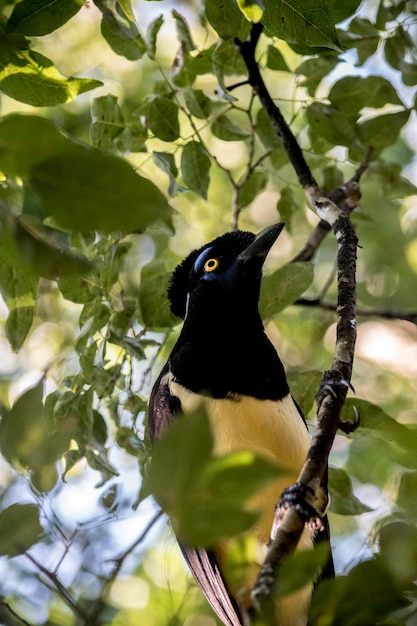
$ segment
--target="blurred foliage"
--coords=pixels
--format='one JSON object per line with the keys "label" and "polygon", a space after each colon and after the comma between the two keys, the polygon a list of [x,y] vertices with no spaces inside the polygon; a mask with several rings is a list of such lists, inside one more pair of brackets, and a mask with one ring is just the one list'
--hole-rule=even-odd
{"label": "blurred foliage", "polygon": [[[244,500],[273,473],[270,467],[239,454],[213,460],[205,420],[195,420],[187,442],[182,431],[172,433],[171,455],[161,446],[142,485],[142,478],[150,460],[144,416],[151,382],[175,341],[177,321],[169,310],[166,294],[170,271],[187,252],[234,225],[256,231],[275,221],[286,220],[286,229],[269,260],[260,303],[268,331],[286,365],[293,393],[310,422],[320,373],[330,366],[335,321],[334,240],[326,238],[312,264],[287,264],[305,242],[318,218],[309,210],[280,141],[245,79],[245,66],[232,40],[248,36],[252,21],[265,24],[256,55],[268,88],[290,125],[318,182],[328,191],[351,177],[371,144],[375,152],[363,180],[361,209],[353,214],[361,247],[358,253],[358,340],[353,383],[356,391],[345,407],[345,420],[360,414],[362,427],[351,436],[338,436],[332,455],[330,516],[338,578],[318,585],[311,609],[310,624],[415,624],[417,607],[416,580],[417,404],[414,385],[417,374],[416,286],[417,236],[415,135],[417,67],[415,3],[404,0],[311,0],[249,2],[208,0],[202,5],[120,0],[0,0],[0,290],[1,294],[0,433],[1,469],[0,516],[1,554],[0,623],[67,626],[82,624],[215,624],[209,607],[186,575],[177,548],[164,534],[148,494],[149,484],[169,511],[174,494],[183,504],[176,512],[192,538],[196,528],[206,539],[240,529],[236,511],[244,511]],[[286,565],[288,590],[303,584],[307,572],[296,556]],[[193,437],[207,444],[198,459],[191,454]],[[301,295],[318,300],[318,306],[292,306]],[[244,561],[246,548],[236,547],[236,570]],[[182,442],[181,472],[176,474],[176,459]],[[165,472],[158,469],[157,457],[167,458]],[[207,509],[217,515],[207,530]]]}

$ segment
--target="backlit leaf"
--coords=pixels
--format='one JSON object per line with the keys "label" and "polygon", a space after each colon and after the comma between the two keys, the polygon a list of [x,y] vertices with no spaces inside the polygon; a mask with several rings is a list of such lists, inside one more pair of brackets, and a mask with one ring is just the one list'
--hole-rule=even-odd
{"label": "backlit leaf", "polygon": [[13,49],[12,37],[10,39],[12,49],[7,50],[7,42],[5,42],[6,50],[0,47],[0,90],[7,95],[21,102],[34,106],[52,106],[69,102],[81,94],[103,84],[99,81],[92,79],[86,79],[63,76],[56,68],[51,60],[39,53],[25,48]]}
{"label": "backlit leaf", "polygon": [[221,39],[226,40],[231,38],[237,36],[244,22],[244,17],[242,13],[239,9],[235,0],[207,0],[205,6],[205,13],[208,21],[217,33]]}
{"label": "backlit leaf", "polygon": [[188,51],[192,50],[196,47],[194,43],[190,32],[189,27],[184,17],[173,8],[172,13],[175,22],[177,33],[178,38],[184,49]]}
{"label": "backlit leaf", "polygon": [[[167,219],[170,209],[164,196],[152,182],[136,174],[128,162],[111,154],[107,154],[81,143],[71,141],[48,120],[31,116],[12,115],[2,119],[0,126],[0,157],[4,171],[27,179],[37,194],[45,215],[51,216],[62,226],[71,230],[88,231],[103,230],[108,232],[123,229],[130,231],[140,229],[159,219]],[[37,145],[37,151],[32,150],[33,145]]]}
{"label": "backlit leaf", "polygon": [[212,438],[208,416],[200,409],[193,414],[182,417],[170,426],[167,432],[155,446],[146,479],[147,487],[170,516],[177,536],[191,545],[208,546],[220,538],[234,536],[250,527],[258,515],[245,509],[245,501],[269,482],[282,474],[282,470],[264,459],[249,452],[241,451],[218,457],[212,457]]}
{"label": "backlit leaf", "polygon": [[244,128],[239,125],[235,124],[230,118],[225,115],[221,115],[214,121],[211,127],[212,133],[218,138],[224,141],[239,141],[245,138],[250,136],[250,132]]}
{"label": "backlit leaf", "polygon": [[273,70],[278,71],[284,71],[288,73],[289,69],[283,56],[279,49],[274,46],[270,45],[268,48],[267,63],[266,62],[267,67]]}
{"label": "backlit leaf", "polygon": [[329,48],[339,51],[341,50],[330,10],[326,0],[264,0],[265,7],[262,22],[271,33],[289,43],[301,44],[309,46],[320,46]]}
{"label": "backlit leaf", "polygon": [[103,150],[110,150],[114,139],[125,129],[125,124],[121,110],[119,106],[117,97],[110,94],[93,99],[91,110],[93,119],[93,123],[90,129],[90,137],[92,145]]}
{"label": "backlit leaf", "polygon": [[237,0],[240,9],[248,21],[255,23],[259,22],[262,17],[264,8],[262,0]]}
{"label": "backlit leaf", "polygon": [[366,77],[354,76],[348,76],[341,79],[334,84],[331,89],[328,97],[332,104],[350,118],[356,118],[363,107],[378,108],[384,107],[388,103],[402,105],[403,103],[398,96],[397,92],[390,82],[384,78],[379,76],[370,76]]}
{"label": "backlit leaf", "polygon": [[243,208],[251,203],[265,188],[268,182],[268,174],[263,170],[253,170],[250,174],[244,184],[238,188],[237,197],[238,204],[240,208]]}
{"label": "backlit leaf", "polygon": [[263,278],[259,304],[259,308],[262,319],[268,319],[292,303],[306,291],[313,279],[313,265],[309,263],[289,263],[274,272],[270,275]]}
{"label": "backlit leaf", "polygon": [[18,32],[28,36],[39,36],[47,34],[55,30],[67,22],[71,17],[77,13],[84,4],[84,0],[23,0],[16,4],[7,23],[6,32]]}
{"label": "backlit leaf", "polygon": [[161,259],[157,259],[143,267],[141,275],[141,283],[139,293],[139,304],[143,323],[146,326],[154,328],[162,328],[171,327],[176,323],[176,319],[171,312],[169,302],[167,296],[167,291],[170,277],[170,273],[166,270],[165,262]]}
{"label": "backlit leaf", "polygon": [[360,501],[353,493],[352,484],[350,477],[344,470],[339,468],[329,467],[329,487],[331,502],[331,508],[332,512],[342,515],[359,515],[371,511],[372,509]]}
{"label": "backlit leaf", "polygon": [[43,530],[40,524],[40,519],[38,507],[33,504],[13,504],[0,512],[0,555],[5,555],[12,557],[23,553],[39,540]]}
{"label": "backlit leaf", "polygon": [[101,31],[103,36],[116,54],[123,56],[132,61],[140,59],[147,52],[147,46],[134,21],[129,2],[129,10],[125,12],[118,1],[110,3],[105,0],[94,0],[95,5],[99,8],[103,15],[101,26]]}
{"label": "backlit leaf", "polygon": [[168,97],[156,95],[149,98],[147,106],[147,116],[148,126],[155,136],[164,141],[170,142],[176,140],[179,136],[178,107],[174,101]]}
{"label": "backlit leaf", "polygon": [[210,179],[210,160],[203,146],[198,141],[190,141],[184,146],[181,158],[181,170],[183,179],[188,188],[207,200],[207,192]]}

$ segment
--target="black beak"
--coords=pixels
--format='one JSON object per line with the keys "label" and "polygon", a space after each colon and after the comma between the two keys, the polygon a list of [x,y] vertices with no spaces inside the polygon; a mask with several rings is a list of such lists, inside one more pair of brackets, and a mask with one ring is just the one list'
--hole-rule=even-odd
{"label": "black beak", "polygon": [[241,252],[237,258],[239,260],[245,264],[256,259],[259,261],[260,266],[262,266],[272,246],[280,234],[286,224],[282,222],[268,227],[258,233],[253,241],[246,249]]}

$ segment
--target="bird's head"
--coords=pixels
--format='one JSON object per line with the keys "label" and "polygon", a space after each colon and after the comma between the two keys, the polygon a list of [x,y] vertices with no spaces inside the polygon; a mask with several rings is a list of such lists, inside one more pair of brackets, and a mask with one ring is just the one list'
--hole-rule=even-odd
{"label": "bird's head", "polygon": [[205,306],[220,304],[225,299],[238,305],[242,297],[246,303],[250,297],[257,306],[262,273],[262,267],[270,249],[284,227],[284,223],[279,223],[263,230],[256,236],[250,232],[238,230],[224,234],[189,254],[173,272],[168,292],[172,312],[177,316],[184,319],[189,307],[199,303]]}

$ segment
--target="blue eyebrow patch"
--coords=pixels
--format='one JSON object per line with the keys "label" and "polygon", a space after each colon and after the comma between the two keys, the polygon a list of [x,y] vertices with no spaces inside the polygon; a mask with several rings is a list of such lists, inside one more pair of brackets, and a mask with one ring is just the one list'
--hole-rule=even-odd
{"label": "blue eyebrow patch", "polygon": [[213,246],[210,247],[205,249],[197,258],[194,264],[194,271],[196,272],[200,271],[203,267],[206,261],[212,254]]}

